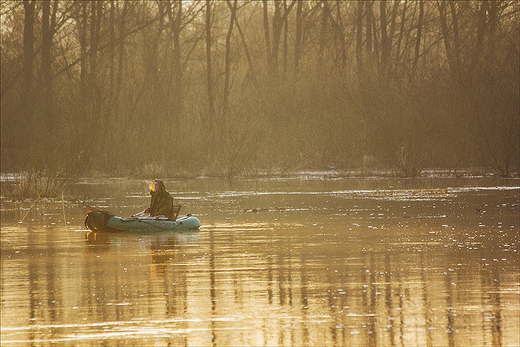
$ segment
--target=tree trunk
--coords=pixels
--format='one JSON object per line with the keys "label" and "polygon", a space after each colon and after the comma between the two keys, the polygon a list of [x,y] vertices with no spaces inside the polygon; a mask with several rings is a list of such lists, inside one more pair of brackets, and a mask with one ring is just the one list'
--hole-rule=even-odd
{"label": "tree trunk", "polygon": [[17,124],[21,130],[21,134],[17,139],[19,143],[14,144],[14,148],[20,148],[24,161],[30,160],[32,163],[31,142],[27,140],[33,138],[34,117],[33,113],[35,100],[34,91],[34,64],[35,56],[34,47],[35,39],[34,35],[35,11],[36,0],[24,0],[23,3],[25,14],[24,20],[23,47],[23,63],[21,81],[21,88],[19,96],[19,107],[20,111],[19,124]]}
{"label": "tree trunk", "polygon": [[397,39],[396,52],[396,64],[400,62],[401,54],[401,47],[403,40],[403,39],[405,32],[406,16],[408,5],[406,4],[408,4],[407,0],[405,0],[401,13],[400,18],[400,23],[399,34]]}
{"label": "tree trunk", "polygon": [[462,82],[461,78],[463,74],[460,54],[461,54],[460,46],[459,23],[459,17],[457,11],[456,5],[453,1],[449,1],[452,18],[453,32],[453,56],[455,61],[456,71],[458,75],[460,83]]}
{"label": "tree trunk", "polygon": [[215,134],[215,118],[214,95],[213,87],[212,68],[212,57],[211,26],[211,4],[212,0],[206,0],[206,21],[205,25],[206,59],[206,74],[207,86],[208,108],[208,128],[212,134]]}
{"label": "tree trunk", "polygon": [[387,77],[386,76],[388,66],[389,54],[389,49],[392,46],[388,44],[387,27],[386,3],[386,0],[379,0],[380,10],[380,22],[381,44],[381,50],[380,73],[383,78]]}
{"label": "tree trunk", "polygon": [[[226,123],[228,115],[229,109],[230,78],[231,64],[230,58],[231,52],[231,39],[233,31],[236,18],[237,4],[237,0],[235,0],[232,6],[230,6],[231,12],[229,25],[228,30],[226,37],[225,50],[225,74],[223,102],[223,126],[226,130]],[[229,6],[231,1],[227,0]]]}
{"label": "tree trunk", "polygon": [[325,0],[321,0],[322,8],[321,24],[320,33],[320,38],[316,70],[318,78],[322,78],[323,64],[323,60],[325,45],[327,42],[327,25],[328,19],[330,15],[330,10],[329,3]]}
{"label": "tree trunk", "polygon": [[116,52],[116,42],[115,31],[116,27],[115,18],[116,5],[115,0],[109,0],[110,4],[109,13],[109,23],[108,27],[109,33],[109,64],[110,68],[109,77],[109,89],[113,96],[115,91],[115,76],[116,66],[115,62]]}
{"label": "tree trunk", "polygon": [[280,43],[281,33],[282,28],[283,24],[280,6],[281,1],[274,1],[275,9],[272,22],[272,37],[271,56],[269,61],[270,65],[269,69],[271,77],[277,78],[278,74],[278,59]]}
{"label": "tree trunk", "polygon": [[343,17],[341,13],[341,2],[336,2],[337,20],[336,26],[337,36],[340,41],[340,70],[342,78],[346,77],[345,76],[345,71],[347,59],[347,46],[344,31]]}
{"label": "tree trunk", "polygon": [[296,79],[299,74],[299,67],[300,59],[302,48],[302,30],[303,14],[302,16],[303,8],[303,4],[302,0],[297,2],[296,23],[295,33],[294,56],[294,78]]}
{"label": "tree trunk", "polygon": [[372,57],[373,52],[372,43],[372,26],[373,10],[372,8],[373,4],[372,0],[369,0],[364,2],[365,7],[366,25],[366,46],[367,56],[370,60]]}
{"label": "tree trunk", "polygon": [[41,50],[42,54],[40,75],[39,88],[39,92],[41,103],[39,106],[42,112],[40,122],[43,122],[40,128],[48,139],[48,145],[45,151],[40,157],[48,164],[54,168],[57,157],[55,152],[57,143],[55,139],[58,138],[57,129],[57,124],[53,110],[54,101],[52,67],[52,59],[51,54],[55,27],[56,5],[54,1],[54,8],[51,15],[51,1],[44,1],[42,4],[42,46]]}
{"label": "tree trunk", "polygon": [[438,5],[442,34],[453,82],[460,86],[462,82],[461,77],[462,73],[460,63],[459,51],[458,20],[454,5],[451,1],[450,4],[452,15],[453,39],[451,38],[447,15],[446,5],[446,1],[442,0]]}
{"label": "tree trunk", "polygon": [[[181,26],[183,13],[182,0],[174,0],[171,4],[168,0],[167,7],[167,11],[169,19],[171,36],[173,45],[172,54],[172,82],[171,91],[172,95],[170,99],[172,104],[171,120],[169,120],[174,126],[180,123],[184,116],[184,106],[185,102],[183,92],[183,75],[182,54],[180,36],[182,28]],[[181,142],[179,136],[183,136],[184,132],[180,132],[175,138],[179,144]]]}
{"label": "tree trunk", "polygon": [[97,54],[99,43],[99,33],[98,28],[101,28],[98,24],[100,20],[98,17],[97,4],[97,0],[91,0],[91,10],[90,33],[90,41],[89,58],[88,63],[89,61],[88,85],[90,94],[92,94],[95,84],[96,77],[97,71]]}
{"label": "tree trunk", "polygon": [[177,12],[175,16],[175,19],[172,24],[173,30],[172,29],[173,39],[173,59],[174,81],[173,85],[174,119],[172,120],[174,124],[178,124],[184,118],[184,106],[185,102],[184,97],[184,77],[182,61],[182,54],[180,38],[181,30],[182,30],[181,26],[183,11],[182,4],[182,0],[176,0],[176,6]]}
{"label": "tree trunk", "polygon": [[35,10],[36,0],[24,0],[23,3],[25,12],[24,25],[23,54],[24,59],[23,63],[22,78],[22,94],[24,99],[31,99],[33,86],[34,74],[34,61],[35,57],[34,48],[34,44],[35,40],[34,36]]}
{"label": "tree trunk", "polygon": [[274,12],[272,20],[272,41],[270,35],[268,12],[268,4],[267,0],[263,0],[264,34],[266,45],[267,65],[268,75],[270,79],[276,79],[278,74],[278,58],[283,27],[287,22],[287,17],[295,3],[294,0],[287,8],[285,1],[283,3],[283,14],[282,12],[281,1],[274,1]]}
{"label": "tree trunk", "polygon": [[[286,78],[288,70],[288,43],[289,29],[288,16],[284,16],[283,25],[284,30],[283,51],[283,69],[284,79]],[[288,11],[286,0],[284,0],[284,13],[287,13]]]}
{"label": "tree trunk", "polygon": [[116,84],[117,93],[116,106],[119,110],[119,104],[121,88],[123,83],[124,75],[125,53],[125,41],[124,37],[126,28],[126,21],[128,9],[128,3],[126,0],[123,4],[123,8],[118,27],[118,31],[120,39],[118,53],[118,61],[117,68],[118,70]]}
{"label": "tree trunk", "polygon": [[420,52],[420,47],[422,36],[423,21],[424,15],[424,0],[419,0],[419,16],[417,26],[417,35],[415,45],[415,52],[413,64],[412,71],[410,78],[411,82],[412,82],[416,75],[419,58]]}
{"label": "tree trunk", "polygon": [[81,14],[81,19],[78,23],[79,40],[80,48],[80,90],[82,95],[86,94],[87,85],[88,65],[88,55],[87,57],[88,48],[87,35],[88,31],[87,27],[88,19],[88,2],[81,2],[79,3]]}
{"label": "tree trunk", "polygon": [[392,76],[392,68],[395,69],[395,67],[394,63],[392,59],[393,44],[397,22],[397,11],[399,6],[401,2],[400,0],[394,0],[393,9],[392,8],[391,18],[391,22],[388,43],[387,41],[388,47],[387,46],[388,54],[388,64],[389,64],[387,72],[388,81],[391,81],[390,80]]}
{"label": "tree trunk", "polygon": [[268,74],[272,76],[272,70],[271,72],[272,67],[271,58],[271,45],[270,34],[269,25],[268,8],[268,4],[267,0],[262,0],[263,4],[263,19],[264,35],[266,47],[266,58]]}
{"label": "tree trunk", "polygon": [[363,56],[362,52],[363,44],[363,23],[364,15],[363,17],[364,12],[363,10],[364,6],[364,2],[358,0],[357,5],[356,31],[356,61],[358,77],[362,77],[363,65]]}

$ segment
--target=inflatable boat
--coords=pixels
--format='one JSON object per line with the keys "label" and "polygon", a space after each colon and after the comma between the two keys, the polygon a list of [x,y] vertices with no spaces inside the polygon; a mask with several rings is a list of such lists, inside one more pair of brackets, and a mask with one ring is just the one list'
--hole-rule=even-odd
{"label": "inflatable boat", "polygon": [[[175,220],[170,220],[165,217],[160,216],[156,217],[119,217],[105,211],[86,206],[87,212],[87,216],[85,220],[85,226],[92,231],[101,232],[151,232],[158,231],[162,232],[169,231],[176,231],[197,230],[201,225],[200,221],[195,217],[189,214],[185,216],[175,216]],[[175,210],[180,210],[180,206]]]}

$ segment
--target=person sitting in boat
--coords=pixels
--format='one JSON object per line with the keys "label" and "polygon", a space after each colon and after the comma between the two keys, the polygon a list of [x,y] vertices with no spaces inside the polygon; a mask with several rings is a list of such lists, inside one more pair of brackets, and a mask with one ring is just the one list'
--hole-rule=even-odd
{"label": "person sitting in boat", "polygon": [[150,216],[157,216],[162,215],[166,216],[170,220],[174,220],[173,203],[173,199],[171,195],[167,192],[163,180],[153,180],[152,190],[150,191],[151,199],[150,207],[145,210],[145,213],[150,213]]}

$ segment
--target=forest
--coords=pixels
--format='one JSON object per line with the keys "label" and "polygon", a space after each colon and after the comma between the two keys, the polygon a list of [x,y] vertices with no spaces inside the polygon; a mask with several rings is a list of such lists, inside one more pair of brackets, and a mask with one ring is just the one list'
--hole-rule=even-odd
{"label": "forest", "polygon": [[220,0],[104,0],[81,1],[62,0],[1,1],[1,172],[42,172],[70,177],[99,174],[114,176],[155,176],[198,175],[233,177],[269,172],[280,174],[306,169],[387,170],[405,178],[417,176],[427,169],[457,170],[478,168],[506,178],[520,174],[520,1],[383,0],[379,1],[287,0],[268,1]]}

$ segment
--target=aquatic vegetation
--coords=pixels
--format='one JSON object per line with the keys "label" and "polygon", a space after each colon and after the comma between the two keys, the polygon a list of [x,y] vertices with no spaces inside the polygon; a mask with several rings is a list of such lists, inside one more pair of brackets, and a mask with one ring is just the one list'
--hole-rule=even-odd
{"label": "aquatic vegetation", "polygon": [[39,171],[34,171],[32,170],[22,174],[13,181],[6,189],[2,189],[2,195],[3,195],[13,200],[23,200],[27,199],[34,200],[41,198],[56,198],[61,196],[63,191],[64,181],[59,177],[59,173],[47,173]]}

